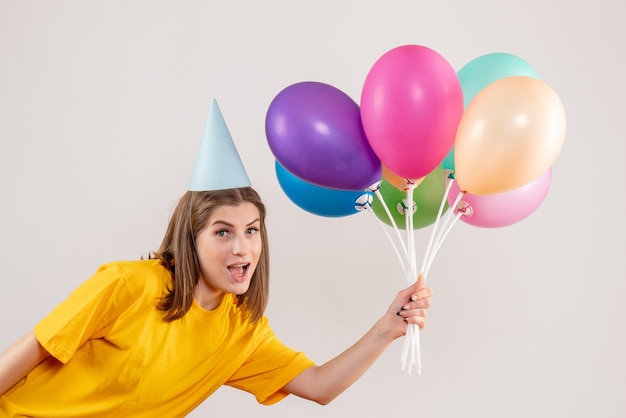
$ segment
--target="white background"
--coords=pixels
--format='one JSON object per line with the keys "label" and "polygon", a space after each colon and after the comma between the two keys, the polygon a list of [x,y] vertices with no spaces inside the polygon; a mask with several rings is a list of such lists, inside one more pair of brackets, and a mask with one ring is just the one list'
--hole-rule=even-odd
{"label": "white background", "polygon": [[[0,6],[0,262],[1,266],[0,351],[28,330],[103,262],[138,258],[157,248],[176,199],[186,191],[211,99],[216,98],[252,181],[268,205],[272,261],[272,292],[267,313],[278,336],[320,363],[352,344],[382,313],[405,282],[389,241],[367,213],[335,219],[314,216],[291,204],[278,185],[264,131],[265,112],[276,93],[298,81],[321,81],[341,89],[358,102],[365,76],[377,58],[397,45],[420,44],[440,52],[456,70],[483,53],[507,52],[524,58],[560,96],[568,116],[565,146],[554,165],[551,192],[540,208],[523,222],[505,228],[485,229],[458,224],[445,242],[428,277],[435,293],[427,327],[422,333],[423,376],[408,376],[399,369],[402,340],[396,341],[364,377],[326,408],[292,396],[271,408],[258,405],[251,395],[228,388],[220,389],[191,416],[248,417],[622,417],[626,412],[626,370],[624,240],[624,123],[626,98],[623,5],[618,0],[580,1],[553,0],[501,1],[336,0],[296,1],[1,1]],[[431,229],[416,231],[418,259],[423,256]]]}

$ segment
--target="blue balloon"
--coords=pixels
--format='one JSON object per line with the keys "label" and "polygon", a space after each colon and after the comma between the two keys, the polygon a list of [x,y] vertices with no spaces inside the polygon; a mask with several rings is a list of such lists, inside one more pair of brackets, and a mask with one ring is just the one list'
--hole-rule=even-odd
{"label": "blue balloon", "polygon": [[276,160],[275,167],[276,175],[279,183],[286,196],[295,204],[302,209],[308,212],[319,216],[330,217],[342,217],[352,215],[357,213],[366,205],[371,202],[373,197],[371,192],[334,189],[318,186],[299,178],[291,173]]}

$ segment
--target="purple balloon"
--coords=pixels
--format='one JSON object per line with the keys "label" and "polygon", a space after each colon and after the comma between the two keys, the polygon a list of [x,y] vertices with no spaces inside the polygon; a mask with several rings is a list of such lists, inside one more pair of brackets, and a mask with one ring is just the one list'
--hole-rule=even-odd
{"label": "purple balloon", "polygon": [[347,94],[332,86],[317,82],[301,82],[286,87],[272,101],[267,112],[265,124],[266,136],[271,150],[275,157],[289,172],[310,183],[330,188],[349,190],[363,190],[381,179],[381,166],[380,161],[370,146],[362,127],[359,106]]}

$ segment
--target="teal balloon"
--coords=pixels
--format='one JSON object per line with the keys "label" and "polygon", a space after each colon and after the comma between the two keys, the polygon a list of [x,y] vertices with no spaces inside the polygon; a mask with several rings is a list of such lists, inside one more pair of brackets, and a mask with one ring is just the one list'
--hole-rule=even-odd
{"label": "teal balloon", "polygon": [[281,188],[285,194],[295,205],[308,212],[319,216],[328,217],[344,217],[358,213],[367,204],[372,201],[372,192],[345,190],[328,188],[312,184],[296,176],[287,170],[277,161],[275,163],[275,170],[278,181]]}
{"label": "teal balloon", "polygon": [[[436,221],[438,212],[445,194],[447,176],[443,168],[439,166],[426,176],[420,184],[413,190],[413,206],[417,208],[413,214],[413,229],[418,229],[423,228],[432,224]],[[393,218],[396,225],[399,229],[406,229],[406,210],[410,207],[406,201],[407,193],[397,188],[385,180],[381,180],[379,191],[382,198]],[[393,225],[380,199],[377,196],[372,203],[372,209],[377,217],[386,224]],[[448,210],[448,204],[446,200],[442,214]]]}
{"label": "teal balloon", "polygon": [[444,159],[441,164],[442,168],[453,171],[455,166],[454,165],[454,146],[453,146]]}
{"label": "teal balloon", "polygon": [[464,107],[466,108],[473,98],[488,85],[502,78],[514,76],[525,76],[537,79],[539,78],[534,69],[525,61],[521,58],[511,54],[505,53],[490,53],[478,57],[474,59],[461,68],[457,73],[462,88],[464,100]]}
{"label": "teal balloon", "polygon": [[[502,78],[514,76],[525,76],[537,79],[539,78],[536,72],[526,61],[519,57],[508,53],[490,53],[478,57],[469,62],[458,71],[457,74],[462,88],[464,103],[464,108],[466,108],[475,96],[488,85]],[[441,164],[444,169],[451,170],[455,170],[454,161],[454,145]]]}

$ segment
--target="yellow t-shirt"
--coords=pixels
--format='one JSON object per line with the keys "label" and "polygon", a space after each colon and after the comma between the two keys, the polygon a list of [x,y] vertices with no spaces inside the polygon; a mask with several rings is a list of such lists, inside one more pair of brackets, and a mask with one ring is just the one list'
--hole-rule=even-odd
{"label": "yellow t-shirt", "polygon": [[226,295],[216,310],[208,311],[194,303],[184,318],[166,323],[154,304],[171,282],[171,275],[155,260],[111,263],[103,266],[34,328],[38,340],[52,355],[0,398],[1,416],[67,417],[183,417],[222,385],[228,385],[253,393],[261,404],[273,404],[288,395],[281,388],[301,372],[314,364],[306,356],[287,347],[277,339],[265,318],[253,325],[236,305],[234,295]]}

